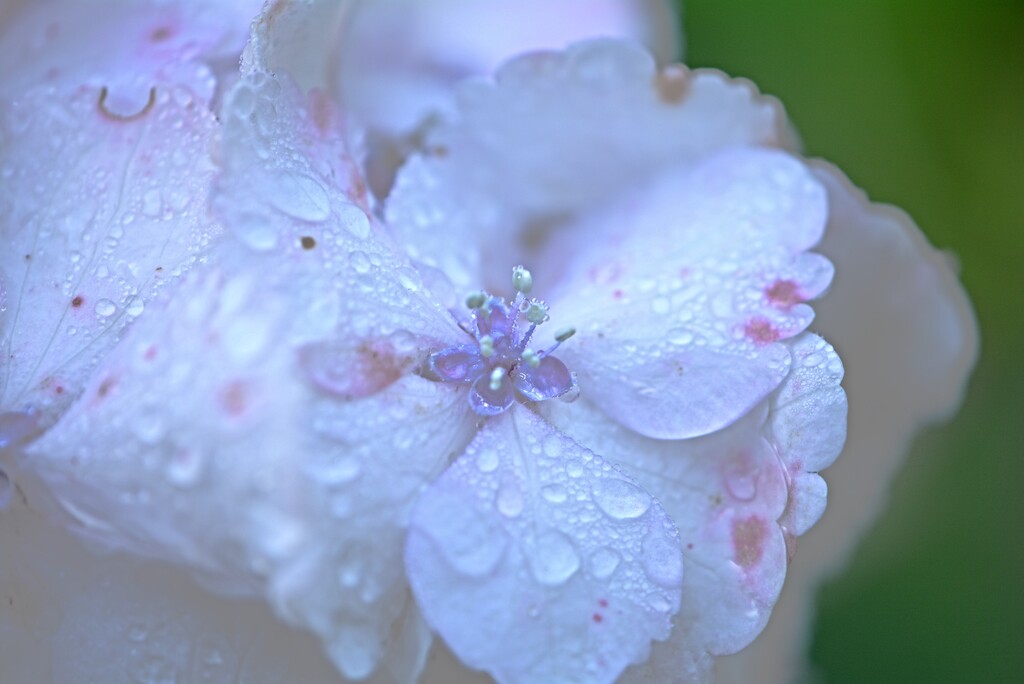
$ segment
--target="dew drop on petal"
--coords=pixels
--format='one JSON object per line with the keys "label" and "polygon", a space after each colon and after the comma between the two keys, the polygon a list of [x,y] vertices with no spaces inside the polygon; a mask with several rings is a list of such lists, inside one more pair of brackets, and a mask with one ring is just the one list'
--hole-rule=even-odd
{"label": "dew drop on petal", "polygon": [[614,478],[603,478],[594,482],[592,488],[593,497],[599,508],[612,519],[622,520],[639,518],[647,512],[651,504],[651,499],[649,495],[637,486],[627,481]]}
{"label": "dew drop on petal", "polygon": [[593,553],[590,558],[590,568],[593,575],[599,579],[604,579],[610,577],[619,566],[621,559],[617,552],[607,547],[602,547]]}
{"label": "dew drop on petal", "polygon": [[275,179],[275,183],[270,186],[273,190],[269,198],[270,202],[278,209],[288,215],[301,220],[312,222],[322,222],[330,216],[330,200],[325,190],[316,180],[305,174],[285,173]]}
{"label": "dew drop on petal", "polygon": [[654,583],[667,588],[675,588],[681,585],[683,572],[682,555],[677,544],[673,543],[662,531],[655,529],[644,538],[642,545],[642,566],[647,577]]}
{"label": "dew drop on petal", "polygon": [[566,501],[568,497],[568,493],[566,489],[563,485],[555,483],[543,487],[541,491],[542,494],[546,500],[552,503],[562,503]]}
{"label": "dew drop on petal", "polygon": [[365,212],[360,208],[353,204],[350,204],[339,207],[338,212],[340,214],[339,221],[351,234],[360,239],[364,239],[368,237],[371,231],[371,227],[369,219]]}
{"label": "dew drop on petal", "polygon": [[548,530],[537,537],[534,551],[528,556],[532,573],[535,579],[541,584],[549,586],[561,585],[570,579],[578,570],[580,566],[580,558],[572,541],[563,533],[556,530]]}
{"label": "dew drop on petal", "polygon": [[499,511],[505,516],[510,518],[519,516],[522,512],[524,508],[524,499],[522,490],[516,480],[508,480],[502,484],[498,491],[496,499],[496,505]]}
{"label": "dew drop on petal", "polygon": [[97,315],[105,317],[113,315],[116,311],[116,306],[113,301],[106,299],[99,299],[95,305],[94,310]]}

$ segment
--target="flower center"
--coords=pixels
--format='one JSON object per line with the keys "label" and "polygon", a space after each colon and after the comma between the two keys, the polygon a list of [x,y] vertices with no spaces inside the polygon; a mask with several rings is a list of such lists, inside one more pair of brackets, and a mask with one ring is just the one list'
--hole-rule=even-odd
{"label": "flower center", "polygon": [[469,401],[475,413],[484,416],[496,415],[508,409],[517,398],[528,401],[542,401],[558,397],[571,401],[579,394],[576,379],[563,362],[551,354],[576,332],[572,327],[556,331],[553,345],[539,351],[530,345],[537,328],[549,319],[548,306],[540,300],[528,297],[532,284],[532,275],[522,265],[513,269],[512,280],[516,294],[511,303],[482,291],[467,296],[466,304],[472,313],[469,324],[464,326],[473,338],[473,343],[454,346],[432,354],[428,360],[430,370],[443,382],[470,384]]}

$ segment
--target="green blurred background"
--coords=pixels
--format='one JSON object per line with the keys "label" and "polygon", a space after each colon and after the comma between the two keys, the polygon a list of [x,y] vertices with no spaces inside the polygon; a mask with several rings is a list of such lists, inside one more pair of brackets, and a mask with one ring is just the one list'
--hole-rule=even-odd
{"label": "green blurred background", "polygon": [[753,80],[763,92],[780,97],[801,134],[808,154],[833,160],[875,200],[898,204],[912,215],[933,243],[956,254],[982,328],[982,355],[961,413],[954,421],[921,437],[894,489],[888,512],[862,545],[852,568],[822,591],[811,657],[826,684],[889,682],[1024,682],[1024,341],[1024,3],[1017,1],[944,2],[940,0],[686,0],[683,4],[687,64],[713,67]]}

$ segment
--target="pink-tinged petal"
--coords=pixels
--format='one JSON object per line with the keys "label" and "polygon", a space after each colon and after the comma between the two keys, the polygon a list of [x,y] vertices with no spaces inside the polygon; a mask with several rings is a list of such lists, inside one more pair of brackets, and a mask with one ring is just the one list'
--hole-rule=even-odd
{"label": "pink-tinged petal", "polygon": [[[96,554],[46,519],[39,506],[45,494],[34,490],[0,517],[0,623],[0,654],[5,682],[25,682],[132,684],[142,681],[205,682],[244,681],[256,684],[283,684],[296,681],[312,684],[338,684],[338,675],[312,636],[290,628],[275,618],[265,605],[253,601],[221,598],[201,589],[178,568],[117,554]],[[381,678],[379,684],[406,681]]]}
{"label": "pink-tinged petal", "polygon": [[164,307],[139,322],[100,367],[81,400],[30,451],[23,461],[48,483],[83,534],[108,545],[186,565],[217,590],[264,596],[283,619],[317,634],[331,659],[347,677],[366,678],[385,660],[412,680],[422,667],[431,634],[419,623],[401,567],[405,530],[415,496],[469,440],[472,420],[463,391],[412,374],[433,344],[442,349],[465,337],[448,313],[426,295],[415,273],[381,236],[351,192],[356,188],[342,131],[326,110],[304,108],[296,89],[262,72],[246,75],[225,100],[221,174],[213,201],[228,234],[209,265],[184,283]]}
{"label": "pink-tinged petal", "polygon": [[795,298],[820,293],[833,273],[825,258],[805,253],[823,233],[826,214],[825,192],[801,162],[781,152],[740,148],[714,155],[692,169],[664,174],[654,185],[572,229],[591,235],[590,247],[579,251],[563,273],[562,296],[553,297],[552,311],[559,323],[575,325],[579,333],[558,353],[579,375],[581,391],[614,419],[647,436],[676,439],[717,431],[746,413],[779,385],[789,372],[790,354],[781,342],[801,332],[812,320],[813,310]]}
{"label": "pink-tinged petal", "polygon": [[892,207],[872,203],[837,170],[828,164],[814,162],[815,174],[829,192],[830,221],[820,250],[837,263],[837,278],[820,308],[816,327],[834,342],[848,371],[845,386],[850,400],[849,435],[843,457],[826,473],[834,496],[827,513],[808,536],[790,578],[790,585],[764,635],[752,647],[722,663],[724,681],[747,682],[755,674],[759,682],[778,683],[796,680],[806,665],[806,646],[814,597],[821,582],[846,564],[858,541],[884,508],[890,484],[912,437],[925,425],[947,417],[957,407],[978,351],[978,330],[972,310],[948,257],[928,244],[909,216]]}
{"label": "pink-tinged petal", "polygon": [[[387,205],[387,219],[415,259],[444,270],[460,289],[492,287],[488,279],[507,272],[510,263],[531,263],[537,291],[545,291],[565,259],[565,253],[549,254],[551,263],[542,259],[550,231],[570,222],[573,216],[646,184],[666,167],[694,162],[704,155],[728,145],[771,145],[785,137],[778,104],[757,94],[748,81],[731,81],[718,72],[671,67],[659,72],[652,58],[634,45],[606,41],[579,44],[561,53],[539,53],[514,59],[499,70],[493,83],[475,81],[462,84],[454,111],[427,130],[421,150],[401,171]],[[584,235],[572,248],[587,244]]]}
{"label": "pink-tinged petal", "polygon": [[245,41],[248,23],[261,6],[259,0],[235,0],[213,3],[197,1],[172,4],[152,1],[130,3],[107,1],[82,3],[74,0],[52,0],[24,3],[3,26],[3,38],[0,42],[0,73],[4,73],[0,94],[19,94],[41,83],[60,88],[85,85],[92,89],[108,88],[110,110],[125,113],[137,112],[146,102],[150,87],[173,83],[187,87],[205,104],[212,100],[219,80],[237,73],[237,60]]}
{"label": "pink-tinged petal", "polygon": [[337,83],[345,103],[369,126],[397,135],[411,131],[430,113],[447,107],[455,82],[469,76],[490,74],[504,61],[522,53],[563,48],[573,42],[592,37],[619,37],[643,43],[665,63],[678,56],[677,22],[671,4],[663,0],[562,0],[556,4],[542,0],[509,0],[481,3],[475,0],[440,0],[412,5],[402,0],[390,0],[357,4],[349,16],[338,56]]}
{"label": "pink-tinged petal", "polygon": [[485,424],[472,444],[419,499],[409,532],[406,563],[413,589],[428,622],[467,665],[486,670],[502,683],[572,681],[613,682],[627,665],[646,659],[652,641],[667,637],[672,613],[678,608],[679,586],[683,579],[678,537],[670,519],[650,495],[595,454],[560,433],[529,410],[516,406],[512,411]]}
{"label": "pink-tinged petal", "polygon": [[[621,467],[659,499],[680,527],[685,569],[682,605],[669,643],[655,645],[649,662],[630,671],[628,682],[710,682],[711,658],[736,652],[750,644],[766,626],[783,585],[794,538],[810,525],[823,503],[822,481],[815,471],[831,462],[841,446],[845,427],[845,399],[839,386],[843,371],[833,350],[817,336],[805,334],[785,343],[794,357],[793,370],[785,382],[752,412],[720,432],[688,440],[656,440],[641,436],[611,421],[585,398],[570,406],[548,403],[542,409],[566,434],[605,453],[614,453]],[[658,679],[676,666],[676,678]]]}
{"label": "pink-tinged petal", "polygon": [[74,90],[41,88],[0,106],[0,277],[4,311],[0,320],[0,410],[36,410],[48,424],[81,392],[91,370],[160,293],[165,292],[203,255],[222,231],[208,210],[209,188],[216,170],[211,155],[217,133],[216,120],[191,90],[178,86],[159,86],[144,109],[125,119],[113,116],[103,108],[99,88],[83,87]]}

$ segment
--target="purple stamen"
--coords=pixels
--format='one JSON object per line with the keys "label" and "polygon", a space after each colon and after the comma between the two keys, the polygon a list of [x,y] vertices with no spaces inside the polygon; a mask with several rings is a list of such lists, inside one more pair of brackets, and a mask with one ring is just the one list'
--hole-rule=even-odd
{"label": "purple stamen", "polygon": [[[558,397],[575,396],[576,384],[575,377],[561,361],[550,354],[575,331],[559,331],[554,345],[544,351],[534,352],[527,348],[538,326],[548,319],[548,306],[536,299],[527,300],[525,294],[532,285],[532,275],[520,265],[513,272],[513,282],[518,293],[510,304],[501,298],[478,292],[466,299],[472,313],[471,325],[462,327],[473,336],[473,343],[454,346],[432,354],[428,360],[429,371],[441,381],[470,385],[469,401],[473,411],[482,416],[497,415],[510,408],[518,393],[521,400],[542,401]],[[523,316],[529,324],[522,335],[519,318]]]}

